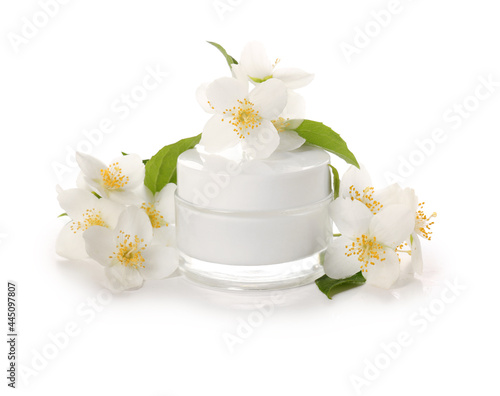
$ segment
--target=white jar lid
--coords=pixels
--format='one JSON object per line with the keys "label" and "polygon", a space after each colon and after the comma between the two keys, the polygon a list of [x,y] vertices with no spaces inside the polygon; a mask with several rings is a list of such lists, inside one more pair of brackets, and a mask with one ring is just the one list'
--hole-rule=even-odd
{"label": "white jar lid", "polygon": [[216,155],[200,154],[196,149],[188,150],[179,156],[177,166],[177,193],[183,200],[202,207],[225,211],[263,211],[289,209],[309,205],[322,200],[332,193],[329,167],[330,157],[323,149],[305,145],[298,149],[290,152],[276,152],[266,159],[238,162]]}

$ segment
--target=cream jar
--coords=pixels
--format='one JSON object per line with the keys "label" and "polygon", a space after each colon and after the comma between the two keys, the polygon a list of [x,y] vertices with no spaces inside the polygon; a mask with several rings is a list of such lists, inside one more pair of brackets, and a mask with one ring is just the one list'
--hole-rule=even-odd
{"label": "cream jar", "polygon": [[200,154],[196,149],[186,151],[179,156],[177,165],[176,221],[177,241],[181,259],[180,268],[189,279],[211,286],[234,290],[258,289],[278,289],[299,286],[312,282],[323,274],[321,261],[332,231],[328,208],[332,198],[330,172],[328,166],[331,157],[323,150],[309,145],[290,152],[276,152],[268,159],[237,162],[220,156]]}

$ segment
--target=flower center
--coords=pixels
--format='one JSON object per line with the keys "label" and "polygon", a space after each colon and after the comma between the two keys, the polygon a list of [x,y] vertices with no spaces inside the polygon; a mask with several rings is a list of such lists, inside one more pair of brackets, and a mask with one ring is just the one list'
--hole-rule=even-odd
{"label": "flower center", "polygon": [[349,194],[352,200],[357,200],[361,202],[367,206],[373,214],[377,213],[382,209],[383,205],[378,201],[374,200],[373,196],[374,192],[374,187],[367,187],[363,190],[362,194],[352,185],[349,189]]}
{"label": "flower center", "polygon": [[363,272],[367,272],[368,264],[375,265],[375,260],[384,261],[386,258],[380,258],[380,252],[381,250],[383,255],[385,252],[383,246],[376,241],[376,237],[370,238],[366,235],[361,235],[363,236],[357,238],[349,245],[344,246],[348,250],[344,253],[348,257],[353,255],[357,255],[358,259],[361,263],[360,267]]}
{"label": "flower center", "polygon": [[136,269],[141,268],[145,268],[144,264],[143,264],[145,260],[142,255],[142,251],[146,249],[147,245],[143,243],[145,239],[140,239],[137,235],[131,236],[130,234],[126,234],[122,231],[120,231],[120,235],[117,236],[118,241],[116,247],[116,251],[108,258],[113,258],[117,259],[119,263],[127,267],[131,267]]}
{"label": "flower center", "polygon": [[[256,83],[262,83],[272,78],[273,78],[273,73],[262,78],[252,77],[253,76],[248,76],[250,79]],[[277,65],[280,61],[280,60],[281,59],[277,58],[272,66],[273,71]]]}
{"label": "flower center", "polygon": [[[229,123],[234,126],[234,130],[240,138],[244,139],[246,135],[250,135],[250,130],[257,128],[261,125],[262,118],[259,114],[259,111],[254,108],[254,104],[246,98],[242,100],[238,100],[238,106],[235,106],[231,109],[226,109],[223,113],[224,117],[229,118]],[[224,123],[224,118],[221,119]]]}
{"label": "flower center", "polygon": [[106,189],[113,190],[121,188],[125,186],[129,182],[129,177],[122,174],[122,169],[119,167],[117,161],[105,169],[101,169],[100,172],[102,179],[103,184]]}
{"label": "flower center", "polygon": [[289,126],[290,123],[288,118],[279,117],[278,119],[271,121],[278,132],[282,132],[286,130]]}
{"label": "flower center", "polygon": [[155,228],[159,228],[164,225],[168,226],[168,224],[164,219],[163,217],[157,209],[155,209],[154,204],[150,203],[146,204],[145,202],[141,204],[141,208],[145,211],[149,218],[154,229]]}
{"label": "flower center", "polygon": [[418,204],[416,215],[415,230],[417,234],[431,241],[431,233],[430,228],[434,223],[431,219],[437,216],[437,212],[433,212],[430,216],[426,216],[423,210],[423,205],[424,207],[425,202],[423,202]]}
{"label": "flower center", "polygon": [[104,221],[101,216],[101,212],[93,208],[91,209],[87,209],[83,215],[83,219],[80,221],[74,221],[71,225],[70,229],[75,233],[78,231],[82,232],[86,230],[90,227],[95,225],[104,227],[109,228],[107,224]]}
{"label": "flower center", "polygon": [[274,75],[268,75],[263,78],[259,78],[248,76],[250,79],[256,83],[262,83],[274,77],[272,76]]}

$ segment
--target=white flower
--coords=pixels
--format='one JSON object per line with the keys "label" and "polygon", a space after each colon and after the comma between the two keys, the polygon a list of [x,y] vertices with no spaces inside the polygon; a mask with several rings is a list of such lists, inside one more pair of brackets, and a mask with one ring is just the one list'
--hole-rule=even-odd
{"label": "white flower", "polygon": [[332,217],[342,235],[331,242],[326,252],[324,266],[325,272],[330,278],[339,279],[349,277],[361,270],[368,283],[379,287],[388,288],[398,279],[400,268],[399,258],[395,250],[411,233],[414,227],[414,217],[407,205],[397,204],[387,206],[374,215],[368,207],[358,200],[352,200],[348,198],[338,198],[332,204]]}
{"label": "white flower", "polygon": [[148,216],[153,227],[154,239],[153,243],[169,246],[175,246],[175,206],[174,197],[177,186],[173,183],[168,183],[160,192],[153,194],[145,185],[141,194],[142,202],[140,203],[140,207]]}
{"label": "white flower", "polygon": [[[432,232],[430,231],[430,227],[433,223],[432,219],[436,216],[435,212],[429,216],[425,215],[423,208],[424,203],[418,203],[418,199],[413,189],[409,188],[402,188],[396,183],[389,186],[381,190],[375,190],[368,172],[362,165],[360,169],[351,166],[342,177],[340,188],[340,197],[346,198],[359,201],[364,204],[374,215],[387,206],[395,204],[406,205],[414,215],[414,228],[404,241],[398,248],[398,252],[405,252],[410,253],[412,266],[415,272],[421,273],[423,267],[421,247],[419,236],[430,240]],[[405,247],[409,249],[405,251]]]}
{"label": "white flower", "polygon": [[130,204],[137,203],[138,198],[136,194],[137,189],[144,183],[145,168],[143,163],[138,155],[133,154],[122,156],[116,159],[108,166],[96,158],[86,154],[81,153],[77,153],[76,158],[82,172],[85,181],[103,197],[109,198],[123,204]]}
{"label": "white flower", "polygon": [[299,135],[294,129],[298,127],[302,122],[303,120],[299,119],[295,119],[287,118],[281,116],[277,119],[273,120],[273,124],[279,133],[280,141],[276,151],[291,151],[296,149],[302,146],[306,141],[306,140]]}
{"label": "white flower", "polygon": [[207,87],[206,95],[211,108],[216,112],[205,126],[200,143],[208,153],[221,153],[241,144],[242,152],[249,158],[267,158],[275,151],[279,144],[280,139],[277,130],[272,122],[283,112],[287,102],[286,88],[280,80],[270,79],[258,86],[248,93],[248,84],[233,78],[221,78],[216,80]]}
{"label": "white flower", "polygon": [[414,230],[416,234],[428,240],[431,240],[432,231],[430,231],[430,227],[434,224],[433,218],[437,216],[437,212],[434,212],[430,215],[426,215],[424,212],[424,208],[425,202],[420,202],[416,208],[415,213],[416,213],[415,230]]}
{"label": "white flower", "polygon": [[[239,63],[231,65],[233,76],[242,83],[241,87],[242,95],[247,93],[247,84],[249,80],[258,87],[272,80],[280,80],[286,89],[286,106],[277,114],[272,115],[268,112],[266,119],[272,122],[279,134],[279,141],[274,133],[264,132],[259,135],[254,133],[254,137],[242,142],[243,152],[250,158],[267,158],[274,150],[285,151],[295,150],[304,144],[305,140],[292,129],[298,126],[304,117],[305,101],[299,94],[295,93],[293,89],[300,88],[310,83],[315,76],[296,68],[275,68],[279,62],[278,58],[273,65],[269,59],[262,44],[257,42],[251,42],[245,46]],[[213,93],[208,84],[203,84],[196,91],[197,100],[205,111],[222,115],[211,97]],[[208,153],[219,153],[230,149],[236,145],[231,139],[224,140],[220,135],[218,143],[210,144],[216,140],[209,137],[209,143],[204,144]],[[209,124],[209,129],[216,129],[216,125]],[[242,100],[239,105],[246,105]],[[266,131],[270,131],[267,124]],[[220,88],[224,87],[219,83]]]}
{"label": "white flower", "polygon": [[269,59],[262,43],[256,42],[250,42],[244,47],[239,64],[232,64],[233,75],[237,78],[244,81],[250,80],[252,83],[257,84],[264,82],[272,78],[280,80],[284,83],[287,89],[287,105],[283,112],[273,122],[280,134],[280,143],[278,147],[278,151],[290,151],[298,148],[304,144],[305,140],[292,130],[287,122],[291,120],[304,119],[305,102],[302,96],[293,91],[293,89],[301,88],[309,84],[313,80],[314,75],[301,70],[297,68],[277,68],[279,58],[273,64]]}
{"label": "white flower", "polygon": [[300,137],[298,133],[294,130],[301,124],[305,116],[305,106],[303,97],[292,91],[288,90],[287,104],[281,115],[276,119],[272,121],[279,133],[280,141],[277,151],[292,151],[302,146],[306,141],[304,138]]}
{"label": "white flower", "polygon": [[315,78],[313,74],[307,73],[297,68],[275,68],[279,62],[279,58],[273,63],[269,60],[264,46],[258,42],[250,42],[244,47],[239,64],[232,64],[232,70],[236,78],[247,80],[248,79],[255,83],[261,83],[273,78],[283,81],[283,82],[288,89],[295,89],[303,87],[310,83]]}
{"label": "white flower", "polygon": [[340,197],[358,201],[364,204],[374,214],[378,213],[384,206],[384,204],[390,203],[386,201],[388,196],[390,197],[392,191],[389,187],[381,191],[375,191],[369,174],[365,167],[362,164],[359,169],[354,166],[350,166],[343,176],[340,183],[339,194]]}
{"label": "white flower", "polygon": [[411,263],[413,268],[416,273],[421,274],[423,270],[423,261],[421,247],[420,237],[431,241],[432,230],[431,232],[430,228],[435,223],[431,220],[438,215],[434,212],[430,215],[426,215],[424,211],[425,202],[418,203],[418,199],[413,189],[406,188],[402,190],[398,185],[398,188],[394,188],[395,192],[392,196],[395,197],[391,202],[401,203],[407,205],[411,210],[414,215],[415,221],[411,236],[407,240],[404,245],[400,246],[400,249],[404,249],[405,245],[411,248],[409,252],[411,256]]}
{"label": "white flower", "polygon": [[114,289],[119,290],[129,290],[141,287],[144,281],[150,279],[162,279],[167,277],[175,271],[178,265],[178,254],[175,248],[151,244],[153,237],[153,229],[149,218],[144,211],[134,206],[130,206],[121,213],[117,226],[112,230],[102,227],[90,227],[83,234],[86,244],[86,249],[90,257],[105,267],[106,274]]}
{"label": "white flower", "polygon": [[113,228],[117,225],[118,217],[125,207],[121,205],[104,198],[99,199],[91,192],[80,189],[70,189],[68,190],[59,190],[58,197],[60,205],[72,221],[66,224],[61,230],[56,242],[56,252],[60,255],[69,259],[84,259],[88,257],[85,247],[85,243],[83,237],[83,232],[92,226],[99,226],[109,228]]}

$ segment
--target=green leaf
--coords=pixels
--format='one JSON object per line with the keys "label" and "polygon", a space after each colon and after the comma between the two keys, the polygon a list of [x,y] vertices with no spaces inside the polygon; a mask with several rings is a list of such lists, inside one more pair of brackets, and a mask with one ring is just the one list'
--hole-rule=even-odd
{"label": "green leaf", "polygon": [[99,199],[103,198],[97,193],[98,192],[93,191],[91,193]]}
{"label": "green leaf", "polygon": [[336,168],[331,165],[329,165],[330,168],[332,172],[333,177],[334,195],[334,199],[338,198],[339,194],[340,183],[340,179],[339,174]]}
{"label": "green leaf", "polygon": [[161,191],[163,187],[169,183],[177,183],[177,178],[176,169],[178,156],[184,152],[195,147],[201,141],[201,134],[193,137],[183,139],[173,144],[164,147],[147,162],[145,172],[145,177],[144,184],[150,189],[153,194]]}
{"label": "green leaf", "polygon": [[66,216],[68,216],[68,214],[67,213],[63,213],[59,215],[58,218]]}
{"label": "green leaf", "polygon": [[366,280],[365,279],[362,274],[362,271],[360,271],[348,278],[342,279],[333,279],[325,275],[315,281],[320,291],[324,293],[329,299],[332,299],[333,295],[337,294],[341,292],[364,284]]}
{"label": "green leaf", "polygon": [[234,64],[238,64],[238,62],[231,56],[230,56],[222,46],[214,42],[207,41],[207,42],[215,47],[222,53],[226,60],[231,71],[232,69],[231,65]]}
{"label": "green leaf", "polygon": [[320,147],[336,155],[344,160],[348,163],[353,165],[359,168],[359,165],[353,153],[349,150],[345,141],[335,132],[330,128],[322,123],[309,120],[303,120],[303,122],[294,130],[310,144]]}

